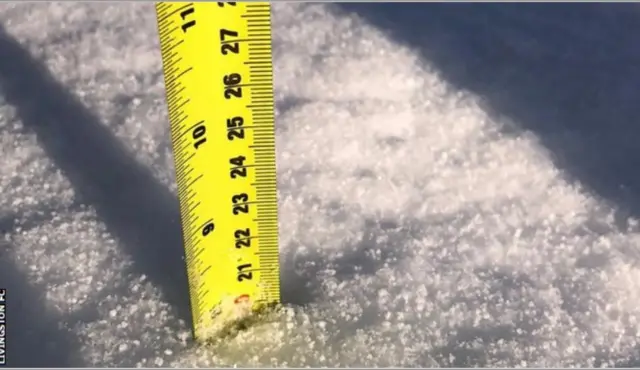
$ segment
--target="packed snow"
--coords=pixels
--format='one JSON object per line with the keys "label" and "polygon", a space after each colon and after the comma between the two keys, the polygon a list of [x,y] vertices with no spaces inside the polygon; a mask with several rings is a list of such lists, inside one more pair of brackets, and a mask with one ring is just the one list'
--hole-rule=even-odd
{"label": "packed snow", "polygon": [[[560,164],[535,130],[524,129],[519,118],[491,110],[481,93],[449,81],[440,64],[370,19],[334,4],[273,4],[273,17],[282,293],[286,309],[277,317],[210,346],[197,346],[190,339],[187,296],[173,166],[154,7],[152,3],[3,3],[0,7],[0,273],[0,288],[8,288],[8,362],[16,366],[519,366],[617,366],[638,364],[640,345],[639,232],[632,212],[619,216],[624,205],[602,196]],[[545,44],[518,45],[504,35],[512,50],[526,48],[543,60]],[[582,151],[572,131],[557,139]],[[530,16],[528,25],[552,21]]]}

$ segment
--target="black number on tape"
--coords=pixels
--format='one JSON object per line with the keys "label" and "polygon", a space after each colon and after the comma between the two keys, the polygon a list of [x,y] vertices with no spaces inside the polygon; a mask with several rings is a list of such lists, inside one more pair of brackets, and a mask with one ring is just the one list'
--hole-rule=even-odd
{"label": "black number on tape", "polygon": [[231,158],[229,161],[231,165],[235,166],[230,169],[230,177],[234,179],[240,177],[246,177],[247,175],[247,170],[245,166],[244,168],[244,162],[247,158],[243,156],[236,156],[238,157]]}
{"label": "black number on tape", "polygon": [[206,133],[206,128],[204,124],[204,120],[203,122],[201,122],[193,129],[192,134],[193,139],[196,140],[194,144],[195,149],[197,149],[203,144],[206,142],[206,137],[204,137]]}
{"label": "black number on tape", "polygon": [[232,73],[223,77],[223,82],[226,87],[224,93],[225,99],[231,99],[232,97],[241,98],[242,96],[242,87],[236,86],[242,82],[242,76],[238,73]]}
{"label": "black number on tape", "polygon": [[220,37],[220,41],[222,42],[221,47],[221,53],[224,55],[228,55],[229,53],[238,54],[240,50],[239,42],[231,42],[232,40],[228,39],[232,37],[236,39],[239,35],[239,32],[225,29],[220,29],[219,33]]}
{"label": "black number on tape", "polygon": [[249,204],[246,203],[249,201],[249,197],[246,193],[243,193],[232,196],[232,203],[234,204],[233,209],[233,213],[234,215],[238,215],[241,213],[245,213],[245,214],[249,212]]}
{"label": "black number on tape", "polygon": [[205,236],[206,236],[213,231],[214,231],[215,227],[214,223],[210,221],[202,228],[202,235]]}
{"label": "black number on tape", "polygon": [[[180,13],[180,15],[183,21],[186,20],[187,15],[193,14],[195,10],[194,9],[193,7],[190,7]],[[184,33],[185,32],[186,33],[188,29],[194,26],[195,26],[196,22],[195,20],[190,20],[189,22],[183,23],[181,27]]]}
{"label": "black number on tape", "polygon": [[227,138],[231,141],[235,139],[244,139],[245,136],[244,129],[240,127],[244,125],[244,119],[239,116],[227,119],[227,125],[228,131]]}
{"label": "black number on tape", "polygon": [[250,247],[251,242],[250,235],[250,230],[251,229],[248,228],[244,229],[239,229],[235,231],[234,236],[236,240],[235,244],[235,248],[240,249],[243,247]]}
{"label": "black number on tape", "polygon": [[237,282],[241,282],[245,280],[251,280],[253,276],[251,271],[245,272],[244,271],[244,270],[249,269],[253,266],[250,264],[244,264],[237,266],[238,273],[237,278]]}

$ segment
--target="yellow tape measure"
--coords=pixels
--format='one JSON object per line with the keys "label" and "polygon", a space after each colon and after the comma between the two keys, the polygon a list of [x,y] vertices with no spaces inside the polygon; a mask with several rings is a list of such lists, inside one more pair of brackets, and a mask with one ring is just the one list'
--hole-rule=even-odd
{"label": "yellow tape measure", "polygon": [[185,3],[167,2],[157,4],[156,8],[179,197],[195,338],[199,340],[209,339],[231,322],[242,318],[251,312],[280,301],[274,117],[273,78],[271,55],[270,3],[212,2]]}

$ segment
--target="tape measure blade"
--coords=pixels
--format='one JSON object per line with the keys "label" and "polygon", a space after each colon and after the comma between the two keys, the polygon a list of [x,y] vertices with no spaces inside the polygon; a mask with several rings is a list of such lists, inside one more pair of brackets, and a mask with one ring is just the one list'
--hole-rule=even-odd
{"label": "tape measure blade", "polygon": [[266,305],[280,303],[280,285],[277,210],[273,77],[271,54],[270,3],[189,3],[167,2],[156,4],[156,9],[177,184],[195,335],[196,339],[206,340],[232,321]]}

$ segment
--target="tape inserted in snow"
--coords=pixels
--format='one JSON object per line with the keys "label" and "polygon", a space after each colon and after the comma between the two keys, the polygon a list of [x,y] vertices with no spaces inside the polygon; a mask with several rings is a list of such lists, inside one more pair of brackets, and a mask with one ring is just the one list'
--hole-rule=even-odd
{"label": "tape inserted in snow", "polygon": [[273,73],[271,51],[270,3],[244,2],[199,2],[195,3],[165,2],[156,4],[157,17],[177,180],[195,338],[199,340],[209,339],[231,322],[280,301],[274,117]]}

